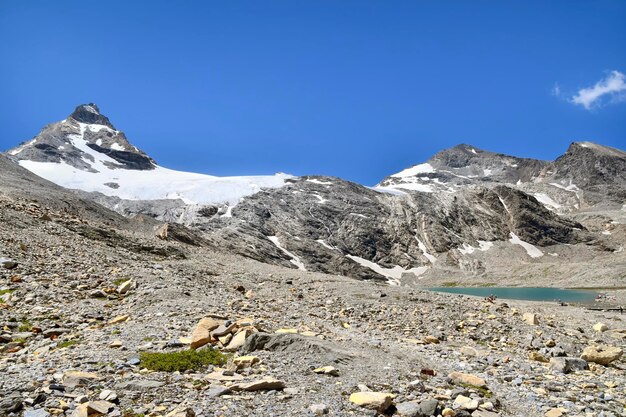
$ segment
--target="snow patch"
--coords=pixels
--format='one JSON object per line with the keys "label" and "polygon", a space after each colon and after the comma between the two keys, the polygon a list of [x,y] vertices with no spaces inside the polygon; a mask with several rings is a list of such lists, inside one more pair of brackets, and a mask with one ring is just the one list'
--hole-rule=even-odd
{"label": "snow patch", "polygon": [[361,265],[370,269],[375,272],[388,278],[388,283],[391,285],[400,285],[400,280],[403,273],[412,273],[419,276],[425,273],[429,268],[425,266],[408,269],[408,270],[396,265],[392,268],[386,268],[360,257],[351,255],[347,255],[345,256]]}
{"label": "snow patch", "polygon": [[420,173],[431,173],[436,171],[428,162],[423,164],[417,165],[410,168],[404,170],[398,173],[391,175],[391,177],[399,178],[403,178],[413,176]]}
{"label": "snow patch", "polygon": [[538,258],[544,255],[542,251],[535,246],[529,243],[522,241],[515,233],[511,232],[509,242],[513,244],[519,245],[523,247],[531,258]]}
{"label": "snow patch", "polygon": [[332,185],[333,183],[331,182],[323,181],[315,179],[307,179],[306,182],[308,182],[321,185]]}
{"label": "snow patch", "polygon": [[119,143],[115,142],[109,147],[112,149],[118,151],[124,151],[125,149]]}
{"label": "snow patch", "polygon": [[476,249],[472,246],[464,242],[462,246],[458,248],[459,252],[464,255],[472,254],[475,250]]}
{"label": "snow patch", "polygon": [[434,191],[431,185],[425,184],[412,183],[406,182],[408,183],[391,184],[386,186],[386,188],[396,189],[400,189],[427,193],[431,193]]}
{"label": "snow patch", "polygon": [[470,147],[470,152],[474,153],[472,154],[477,154],[477,151],[475,149],[471,148]]}
{"label": "snow patch", "polygon": [[[107,126],[98,124],[88,124],[87,127],[91,132],[98,132],[102,130],[106,130],[112,132],[117,132],[114,130]],[[80,123],[78,124],[82,124],[84,123]]]}
{"label": "snow patch", "polygon": [[310,194],[313,196],[319,199],[318,203],[321,204],[325,204],[328,200],[324,198],[318,194]]}
{"label": "snow patch", "polygon": [[300,270],[306,271],[306,269],[303,262],[301,261],[299,257],[294,254],[290,252],[282,246],[281,245],[277,236],[268,236],[267,238],[280,250],[291,258],[290,261],[293,264]]}
{"label": "snow patch", "polygon": [[544,193],[536,193],[532,195],[538,200],[538,201],[549,209],[558,209],[562,207],[559,203],[555,202],[551,197]]}
{"label": "snow patch", "polygon": [[333,250],[338,250],[337,248],[330,245],[324,240],[323,239],[319,239],[315,241],[319,243],[323,246],[328,249]]}
{"label": "snow patch", "polygon": [[493,171],[490,169],[483,169],[483,175],[486,177],[491,175]]}
{"label": "snow patch", "polygon": [[479,246],[479,250],[482,251],[487,251],[493,247],[494,245],[494,243],[489,241],[484,241],[478,240]]}
{"label": "snow patch", "polygon": [[418,238],[416,237],[417,243],[418,241],[418,246],[422,253],[431,263],[436,263],[434,262],[438,259],[437,258],[428,252],[426,247],[424,243]]}

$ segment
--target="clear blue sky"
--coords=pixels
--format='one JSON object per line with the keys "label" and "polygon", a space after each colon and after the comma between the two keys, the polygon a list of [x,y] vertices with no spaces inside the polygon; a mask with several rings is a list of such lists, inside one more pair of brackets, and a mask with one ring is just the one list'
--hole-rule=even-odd
{"label": "clear blue sky", "polygon": [[133,143],[148,152],[163,166],[220,175],[279,173],[334,175],[371,185],[391,173],[423,161],[441,149],[465,142],[480,148],[528,157],[554,159],[573,141],[588,140],[626,149],[626,92],[614,78],[613,92],[590,98],[573,102],[579,90],[626,73],[626,1],[315,1],[50,1],[4,0],[0,2],[0,149],[5,150],[33,136],[47,123],[63,119],[80,103],[94,102]]}

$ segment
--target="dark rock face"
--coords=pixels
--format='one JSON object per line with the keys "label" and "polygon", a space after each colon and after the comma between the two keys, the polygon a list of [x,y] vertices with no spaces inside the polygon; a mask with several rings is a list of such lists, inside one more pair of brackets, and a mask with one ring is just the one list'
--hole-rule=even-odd
{"label": "dark rock face", "polygon": [[592,204],[600,202],[605,199],[613,200],[618,203],[626,201],[626,152],[588,142],[571,143],[567,152],[556,160],[553,165],[554,172],[553,178],[563,184],[570,183],[587,192]]}
{"label": "dark rock face", "polygon": [[93,103],[79,105],[70,116],[73,119],[79,122],[87,124],[93,124],[104,125],[114,130],[115,129],[107,117],[101,114],[99,109],[97,105]]}
{"label": "dark rock face", "polygon": [[[96,151],[108,156],[117,161],[124,169],[143,170],[150,170],[155,168],[152,159],[144,155],[134,152],[116,150],[105,148],[96,144],[89,143],[88,146]],[[110,168],[116,168],[116,165],[111,164]]]}

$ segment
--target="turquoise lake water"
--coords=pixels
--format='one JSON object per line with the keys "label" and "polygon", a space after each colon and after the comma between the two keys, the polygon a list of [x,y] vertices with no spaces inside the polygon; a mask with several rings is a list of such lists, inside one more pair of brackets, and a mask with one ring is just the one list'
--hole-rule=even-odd
{"label": "turquoise lake water", "polygon": [[490,295],[494,295],[501,299],[510,299],[536,301],[553,301],[560,300],[564,302],[581,302],[579,303],[593,302],[598,293],[598,291],[576,290],[541,287],[435,287],[426,289],[433,291],[485,297]]}

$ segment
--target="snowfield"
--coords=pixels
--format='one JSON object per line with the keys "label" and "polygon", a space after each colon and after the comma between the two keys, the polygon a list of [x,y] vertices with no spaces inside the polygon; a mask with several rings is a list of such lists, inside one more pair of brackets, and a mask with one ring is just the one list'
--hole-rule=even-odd
{"label": "snowfield", "polygon": [[[180,199],[189,204],[204,204],[227,203],[231,205],[238,203],[241,198],[258,192],[263,188],[278,188],[284,185],[286,179],[294,177],[286,174],[278,174],[271,176],[249,176],[219,177],[173,170],[157,166],[152,170],[146,171],[105,168],[96,173],[83,171],[64,163],[52,163],[21,160],[20,165],[39,176],[67,188],[95,192],[130,200]],[[108,184],[117,184],[119,188],[111,188]]]}
{"label": "snowfield", "polygon": [[[87,130],[94,132],[104,129],[114,132],[114,130],[104,125],[79,123],[79,133],[66,136],[73,146],[84,153],[82,159],[97,172],[83,171],[65,162],[38,162],[27,160],[19,160],[20,165],[39,176],[66,188],[94,192],[130,200],[180,199],[189,204],[214,204],[223,203],[233,206],[244,197],[254,194],[265,188],[278,188],[285,185],[285,180],[295,177],[281,173],[269,176],[244,176],[220,177],[168,169],[157,165],[151,170],[134,170],[109,167],[119,165],[116,160],[91,148],[84,136]],[[11,152],[12,156],[20,153],[25,147],[34,144],[34,140]],[[127,150],[117,142],[112,144],[111,150]]]}

